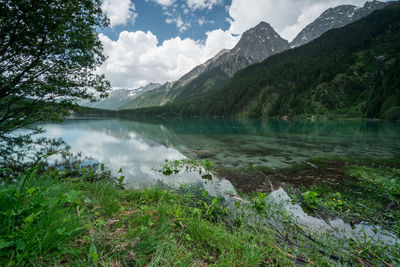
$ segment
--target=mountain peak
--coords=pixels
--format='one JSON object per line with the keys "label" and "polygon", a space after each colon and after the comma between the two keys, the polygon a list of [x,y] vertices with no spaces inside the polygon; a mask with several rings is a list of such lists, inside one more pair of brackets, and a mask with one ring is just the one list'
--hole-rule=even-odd
{"label": "mountain peak", "polygon": [[270,24],[266,22],[262,21],[254,27],[244,32],[241,39],[243,39],[244,36],[247,36],[254,37],[254,35],[269,35],[273,36],[277,35],[279,36]]}
{"label": "mountain peak", "polygon": [[258,57],[256,54],[262,55],[265,58],[277,51],[282,51],[288,49],[288,42],[281,37],[273,28],[271,25],[263,21],[261,21],[258,25],[244,32],[241,38],[234,48],[232,49],[232,53],[238,53],[244,56]]}
{"label": "mountain peak", "polygon": [[375,10],[378,9],[385,7],[387,4],[388,3],[384,3],[379,1],[373,0],[375,1],[369,1],[364,4],[364,8],[367,9]]}
{"label": "mountain peak", "polygon": [[326,10],[315,20],[310,24],[303,29],[294,39],[291,43],[291,47],[296,47],[307,43],[317,38],[330,29],[339,28],[351,23],[368,15],[375,10],[385,7],[388,3],[377,1],[371,1],[365,3],[363,7],[358,7],[351,5],[342,5],[332,8]]}
{"label": "mountain peak", "polygon": [[254,27],[254,28],[258,28],[267,27],[272,28],[272,26],[268,23],[264,21],[261,21],[261,22]]}

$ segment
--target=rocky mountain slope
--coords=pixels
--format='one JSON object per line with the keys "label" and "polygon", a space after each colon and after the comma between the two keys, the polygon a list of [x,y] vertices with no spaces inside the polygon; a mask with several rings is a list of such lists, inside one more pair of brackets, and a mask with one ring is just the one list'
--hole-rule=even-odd
{"label": "rocky mountain slope", "polygon": [[243,33],[242,37],[234,48],[230,50],[223,50],[214,57],[203,64],[196,67],[177,81],[173,83],[166,83],[161,87],[151,92],[142,94],[137,98],[122,107],[124,109],[128,109],[163,105],[172,102],[176,99],[188,97],[210,91],[222,85],[239,70],[251,65],[262,61],[270,56],[286,50],[290,48],[288,41],[284,40],[267,22],[262,22],[253,28]]}
{"label": "rocky mountain slope", "polygon": [[388,3],[377,1],[373,1],[369,2],[366,2],[363,7],[357,7],[353,5],[343,5],[328,9],[324,12],[315,20],[301,31],[290,44],[293,48],[302,45],[311,41],[317,38],[327,31],[331,29],[338,28],[342,27],[350,23],[360,19],[368,15],[374,11],[385,7]]}
{"label": "rocky mountain slope", "polygon": [[258,25],[243,33],[242,37],[233,49],[226,53],[213,63],[205,70],[210,70],[216,67],[220,67],[225,74],[231,77],[238,71],[248,66],[262,61],[270,56],[286,50],[290,48],[288,41],[284,39],[266,22],[260,22]]}

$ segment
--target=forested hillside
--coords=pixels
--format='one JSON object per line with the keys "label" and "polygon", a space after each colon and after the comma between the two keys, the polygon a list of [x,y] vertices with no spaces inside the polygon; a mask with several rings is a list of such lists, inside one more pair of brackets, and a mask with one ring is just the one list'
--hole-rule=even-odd
{"label": "forested hillside", "polygon": [[400,48],[400,4],[396,2],[381,10],[376,11],[367,17],[339,29],[330,30],[319,38],[308,44],[270,57],[260,64],[253,65],[239,72],[227,83],[214,91],[189,101],[177,101],[173,104],[162,107],[144,109],[133,111],[121,111],[121,115],[173,115],[196,116],[232,116],[255,117],[313,115],[333,115],[355,117],[370,117],[394,119],[400,117]]}

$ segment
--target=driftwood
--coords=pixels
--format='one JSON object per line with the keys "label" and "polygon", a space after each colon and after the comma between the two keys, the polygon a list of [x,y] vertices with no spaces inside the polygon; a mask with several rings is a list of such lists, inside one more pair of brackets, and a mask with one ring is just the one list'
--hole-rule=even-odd
{"label": "driftwood", "polygon": [[319,168],[315,165],[309,162],[305,161],[302,162],[304,163],[315,169],[317,169]]}
{"label": "driftwood", "polygon": [[273,184],[271,182],[267,176],[261,171],[259,171],[267,180],[270,186],[271,192],[275,191]]}
{"label": "driftwood", "polygon": [[224,192],[225,194],[233,198],[242,202],[246,204],[249,204],[247,201],[241,198],[240,197],[227,192]]}

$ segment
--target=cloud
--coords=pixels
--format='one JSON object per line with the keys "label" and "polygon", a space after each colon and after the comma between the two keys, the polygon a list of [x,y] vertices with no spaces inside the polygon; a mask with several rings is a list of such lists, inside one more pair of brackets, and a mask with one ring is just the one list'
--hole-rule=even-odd
{"label": "cloud", "polygon": [[170,6],[174,4],[175,2],[175,0],[151,0],[154,2],[158,3],[159,5],[166,6]]}
{"label": "cloud", "polygon": [[132,32],[124,31],[120,33],[118,40],[114,41],[102,34],[99,35],[104,47],[104,54],[109,58],[101,68],[100,72],[105,73],[114,88],[133,88],[145,85],[150,82],[157,82],[162,83],[176,80],[196,66],[203,63],[224,48],[231,48],[238,42],[238,37],[232,35],[227,31],[219,30],[215,30],[206,33],[207,38],[204,42],[192,40],[188,38],[184,39],[177,37],[165,41],[161,44],[158,43],[158,39],[153,33],[140,31]]}
{"label": "cloud", "polygon": [[[196,21],[199,25],[203,25],[206,22],[213,22],[211,21],[207,21],[203,18],[193,20],[194,13],[190,15],[190,11],[201,10],[207,9],[210,10],[214,7],[213,6],[222,4],[224,0],[187,0],[181,1],[179,5],[176,0],[150,0],[157,3],[162,6],[163,11],[163,15],[167,16],[166,23],[170,24],[174,23],[180,32],[184,32],[192,26],[192,22]],[[151,1],[147,0],[145,1]]]}
{"label": "cloud", "polygon": [[170,24],[175,23],[177,28],[178,28],[179,32],[183,32],[187,30],[187,29],[191,27],[191,23],[183,21],[181,16],[175,17],[173,17],[173,15],[167,12],[163,13],[169,16],[168,17],[166,20],[165,20],[167,24]]}
{"label": "cloud", "polygon": [[307,25],[317,18],[322,12],[331,7],[346,4],[351,4],[359,6],[363,5],[367,1],[363,0],[278,0],[280,1],[272,0],[232,0],[229,10],[230,19],[228,20],[230,23],[230,32],[234,34],[241,34],[246,30],[256,25],[261,21],[265,21],[271,24],[277,32],[290,41]]}
{"label": "cloud", "polygon": [[223,3],[223,0],[186,0],[188,7],[192,10],[200,9],[198,10],[206,9],[206,8],[210,10],[211,9],[212,9],[214,5],[218,5]]}
{"label": "cloud", "polygon": [[135,12],[135,8],[134,4],[129,1],[131,0],[104,0],[103,4],[102,5],[103,12],[107,15],[110,20],[110,26],[113,27],[119,25],[124,25],[128,23],[129,22],[134,23],[136,18],[138,14]]}
{"label": "cloud", "polygon": [[198,24],[201,25],[203,25],[205,21],[205,18],[204,17],[200,17],[198,20]]}
{"label": "cloud", "polygon": [[[192,26],[191,25],[190,21],[189,21],[177,11],[177,6],[176,8],[174,4],[174,7],[169,9],[165,7],[163,7],[164,12],[162,14],[168,17],[164,21],[168,24],[175,24],[179,31],[179,32],[183,32],[190,28]],[[186,9],[184,9],[184,14]]]}
{"label": "cloud", "polygon": [[[188,7],[192,10],[193,10],[200,9],[198,10],[207,9],[212,9],[213,6],[218,5],[223,3],[223,0],[185,0],[186,3]],[[157,3],[162,6],[167,7],[174,5],[177,1],[175,0],[150,0],[152,1]],[[184,9],[184,5],[181,5],[182,9]],[[149,0],[145,0],[148,1],[150,1]]]}

